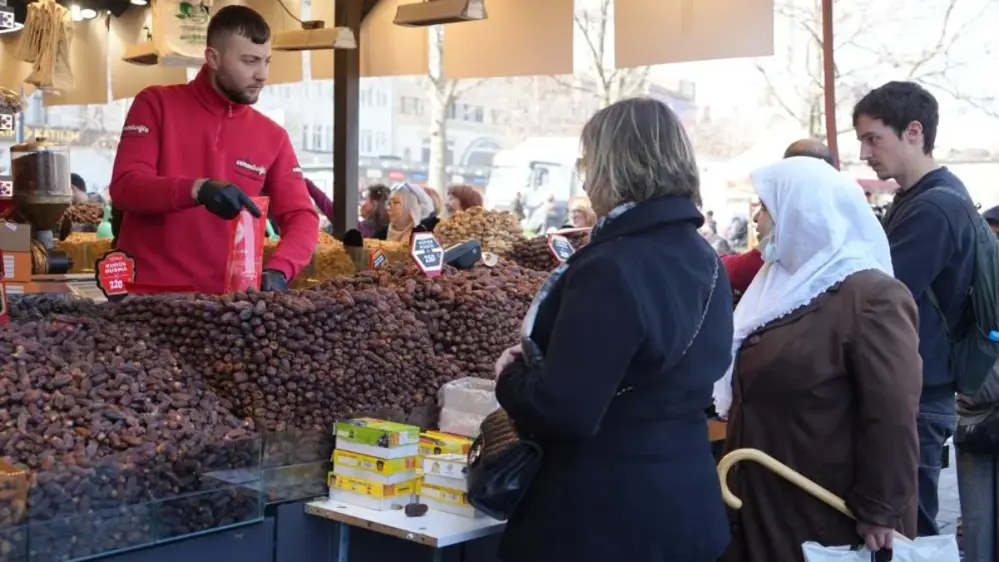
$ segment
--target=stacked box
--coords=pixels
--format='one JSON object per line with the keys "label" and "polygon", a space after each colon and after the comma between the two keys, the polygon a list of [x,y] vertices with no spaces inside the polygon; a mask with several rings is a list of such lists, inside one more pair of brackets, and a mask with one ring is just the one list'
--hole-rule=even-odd
{"label": "stacked box", "polygon": [[421,457],[425,457],[439,455],[467,455],[472,444],[473,440],[467,437],[446,433],[434,431],[427,431],[420,434],[419,443],[419,453]]}
{"label": "stacked box", "polygon": [[422,466],[423,482],[421,486],[421,502],[427,504],[430,508],[453,514],[471,518],[484,516],[467,501],[467,459],[465,455],[446,454],[430,456],[422,458]]}
{"label": "stacked box", "polygon": [[332,454],[333,470],[329,474],[330,499],[377,510],[385,510],[406,506],[419,491],[420,477],[418,471],[419,431],[418,427],[369,418],[358,418],[336,423],[336,447]]}

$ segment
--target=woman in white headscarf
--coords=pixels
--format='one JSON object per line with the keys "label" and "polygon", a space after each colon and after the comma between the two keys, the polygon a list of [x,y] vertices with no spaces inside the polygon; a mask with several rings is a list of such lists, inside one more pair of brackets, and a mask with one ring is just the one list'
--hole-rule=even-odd
{"label": "woman in white headscarf", "polygon": [[432,232],[438,221],[435,211],[433,201],[422,188],[406,183],[400,183],[392,187],[392,195],[389,201],[388,210],[389,224],[376,234],[375,238],[394,242],[409,243],[413,232]]}
{"label": "woman in white headscarf", "polygon": [[893,529],[910,536],[915,533],[918,450],[916,415],[921,386],[916,307],[908,289],[894,278],[888,242],[860,188],[853,180],[817,159],[796,156],[756,172],[751,179],[762,203],[757,219],[764,265],[744,294],[734,314],[733,366],[715,388],[716,409],[729,419],[726,449],[753,448],[762,450],[843,498],[861,523],[852,521],[759,465],[738,465],[729,478],[734,492],[744,501],[743,509],[731,512],[734,539],[723,561],[802,561],[801,543],[811,540],[827,546],[866,544],[873,550],[891,547]]}

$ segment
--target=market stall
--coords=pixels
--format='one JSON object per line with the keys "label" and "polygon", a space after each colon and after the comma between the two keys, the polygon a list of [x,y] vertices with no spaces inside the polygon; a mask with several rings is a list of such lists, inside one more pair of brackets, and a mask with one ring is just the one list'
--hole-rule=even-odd
{"label": "market stall", "polygon": [[[425,429],[438,427],[438,393],[444,385],[468,376],[490,380],[494,358],[517,341],[520,322],[541,281],[587,237],[575,232],[556,244],[551,237],[524,238],[509,216],[476,210],[442,221],[436,233],[444,247],[474,239],[491,255],[458,268],[436,266],[439,276],[428,276],[425,249],[365,240],[369,271],[359,271],[351,249],[328,237],[321,240],[308,267],[288,293],[128,295],[128,267],[113,271],[121,283],[107,303],[79,287],[65,295],[12,295],[0,316],[9,323],[0,329],[0,416],[7,415],[0,429],[0,562],[105,559],[126,562],[232,559],[259,561],[339,560],[434,559],[491,560],[502,524],[475,513],[452,487],[426,483],[423,470],[410,493],[393,495],[437,505],[424,515],[360,505],[386,495],[366,493],[374,475],[337,475],[335,451],[352,439],[333,435],[334,424],[364,416]],[[444,71],[452,78],[572,72],[573,1],[489,3],[487,17],[468,17],[469,1],[440,0],[422,4],[448,12],[445,16],[414,13],[401,0],[313,2],[313,19],[329,19],[328,33],[304,33],[273,3],[247,1],[272,22],[285,69],[301,68],[300,50],[313,50],[312,77],[335,77],[336,192],[339,235],[356,224],[358,78],[362,75],[422,74],[427,69],[426,24],[467,20],[447,27]],[[768,54],[772,48],[772,2],[716,1],[696,9],[688,2],[617,1],[617,62],[622,67],[739,55]],[[51,167],[52,176],[21,174],[1,202],[22,213],[9,232],[20,231],[19,245],[0,247],[5,258],[24,252],[65,259],[65,271],[41,270],[33,257],[26,283],[41,284],[43,275],[63,275],[61,286],[85,278],[92,287],[109,279],[101,264],[111,248],[107,235],[72,226],[93,226],[96,208],[71,207],[62,166]],[[80,69],[86,60],[109,60],[106,68],[76,74],[109,77],[114,98],[131,97],[145,85],[180,82],[179,66],[162,64],[185,56],[183,45],[166,45],[153,17],[151,42],[144,11],[125,7],[104,27],[81,23],[91,40],[77,42],[71,58]],[[103,103],[108,89],[61,83],[62,97],[46,96],[47,103]],[[0,85],[23,86],[32,65],[8,64],[15,50],[5,38]],[[626,41],[650,26],[667,39],[662,42]],[[60,154],[58,147],[43,143],[24,154]],[[55,88],[54,79],[32,81],[25,87]],[[298,82],[302,73],[289,72],[274,80]],[[420,464],[436,454],[413,454]],[[348,501],[336,491],[363,496]],[[57,236],[68,220],[68,236]]]}

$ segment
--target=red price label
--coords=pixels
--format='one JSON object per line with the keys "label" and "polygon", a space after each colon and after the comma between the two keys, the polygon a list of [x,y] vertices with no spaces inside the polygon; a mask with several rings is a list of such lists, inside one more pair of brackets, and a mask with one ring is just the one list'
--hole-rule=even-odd
{"label": "red price label", "polygon": [[440,244],[433,234],[428,232],[413,233],[411,244],[411,255],[422,272],[428,277],[435,277],[440,275],[443,268],[443,263],[444,251]]}
{"label": "red price label", "polygon": [[382,249],[379,248],[370,253],[369,260],[369,269],[378,269],[384,267],[387,263],[387,257]]}
{"label": "red price label", "polygon": [[95,275],[98,286],[107,298],[111,301],[118,301],[124,299],[128,293],[128,288],[135,280],[135,260],[124,251],[113,250],[106,253],[96,262]]}

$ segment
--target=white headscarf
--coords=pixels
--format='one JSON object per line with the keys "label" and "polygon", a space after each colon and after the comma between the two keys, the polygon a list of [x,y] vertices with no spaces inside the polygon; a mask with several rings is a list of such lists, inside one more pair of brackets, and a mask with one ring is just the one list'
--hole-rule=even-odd
{"label": "white headscarf", "polygon": [[793,157],[764,168],[751,175],[754,188],[773,220],[773,238],[776,260],[763,266],[742,297],[734,315],[733,361],[724,377],[714,384],[715,407],[720,416],[726,417],[732,401],[732,375],[735,361],[744,339],[759,328],[804,306],[852,274],[867,270],[878,270],[894,276],[888,240],[857,182],[820,160],[809,157]]}

